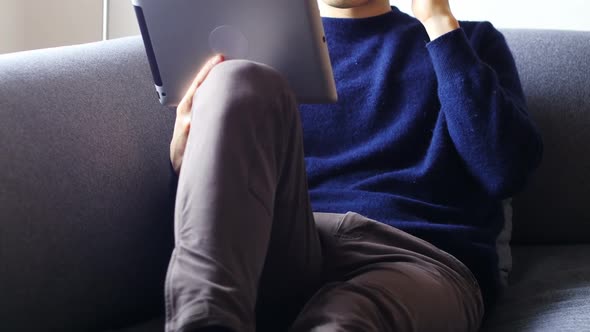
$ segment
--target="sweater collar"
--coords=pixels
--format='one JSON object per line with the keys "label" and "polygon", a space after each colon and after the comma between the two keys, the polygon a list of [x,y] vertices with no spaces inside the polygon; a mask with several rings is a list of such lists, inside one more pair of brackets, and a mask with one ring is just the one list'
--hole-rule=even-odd
{"label": "sweater collar", "polygon": [[361,37],[383,31],[385,27],[389,27],[395,24],[397,20],[402,14],[397,7],[392,6],[392,11],[380,15],[364,18],[342,18],[322,17],[323,26],[326,33],[329,37],[336,37],[340,36],[353,39],[356,37]]}

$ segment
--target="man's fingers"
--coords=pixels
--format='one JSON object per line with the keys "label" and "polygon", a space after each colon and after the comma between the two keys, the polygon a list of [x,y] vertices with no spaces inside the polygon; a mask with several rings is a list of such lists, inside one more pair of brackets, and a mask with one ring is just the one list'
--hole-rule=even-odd
{"label": "man's fingers", "polygon": [[224,60],[223,55],[216,55],[207,61],[207,62],[201,69],[185,95],[186,100],[189,104],[192,104],[192,99],[198,87],[202,84],[213,67],[218,64]]}
{"label": "man's fingers", "polygon": [[206,78],[209,73],[213,68],[215,66],[224,60],[224,59],[223,55],[219,54],[209,60],[205,65],[199,72],[196,79],[194,80],[198,83],[194,86],[193,94],[195,91],[197,87],[201,85]]}

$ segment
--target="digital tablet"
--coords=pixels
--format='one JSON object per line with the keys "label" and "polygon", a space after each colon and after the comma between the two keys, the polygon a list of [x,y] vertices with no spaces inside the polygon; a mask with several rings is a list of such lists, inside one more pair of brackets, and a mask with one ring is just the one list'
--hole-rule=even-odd
{"label": "digital tablet", "polygon": [[271,66],[284,76],[293,90],[299,103],[332,103],[337,101],[337,94],[317,0],[132,0],[153,76],[159,100],[163,105],[172,106],[178,105],[202,66],[212,56],[221,52],[227,59],[244,59],[262,63]]}

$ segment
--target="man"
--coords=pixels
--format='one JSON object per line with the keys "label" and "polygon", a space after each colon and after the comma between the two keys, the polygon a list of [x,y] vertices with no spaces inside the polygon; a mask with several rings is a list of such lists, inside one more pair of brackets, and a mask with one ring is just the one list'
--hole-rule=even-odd
{"label": "man", "polygon": [[225,61],[219,55],[206,64],[178,108],[171,148],[172,167],[179,176],[175,215],[175,246],[166,280],[166,331],[477,331],[486,308],[492,305],[501,285],[495,242],[504,225],[501,201],[522,188],[529,172],[539,164],[542,147],[539,136],[529,119],[516,68],[503,36],[488,23],[457,22],[447,0],[413,0],[413,18],[390,6],[388,0],[323,0],[319,1],[340,100],[335,105],[297,105],[289,88],[280,75],[266,66],[244,61]]}

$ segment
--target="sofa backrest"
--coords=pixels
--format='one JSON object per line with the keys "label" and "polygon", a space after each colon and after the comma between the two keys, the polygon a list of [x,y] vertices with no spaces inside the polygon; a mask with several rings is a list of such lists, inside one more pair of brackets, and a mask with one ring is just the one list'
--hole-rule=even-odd
{"label": "sofa backrest", "polygon": [[504,33],[515,57],[527,99],[531,115],[540,129],[544,143],[544,158],[541,166],[533,175],[525,191],[514,199],[513,243],[555,243],[590,243],[590,32],[526,30],[505,30]]}
{"label": "sofa backrest", "polygon": [[[140,37],[133,37],[106,42],[0,56],[0,331],[46,331],[50,330],[95,331],[129,325],[162,314],[164,277],[173,242],[172,204],[170,200],[168,150],[175,114],[158,104]],[[545,159],[526,191],[514,199],[514,228],[516,242],[546,242],[587,241],[590,237],[590,89],[590,33],[543,31],[504,31],[516,57],[533,118],[539,123],[545,143]]]}
{"label": "sofa backrest", "polygon": [[169,198],[169,142],[176,112],[159,106],[142,44],[138,37],[107,42],[0,56],[0,331],[102,331],[132,324],[162,313],[164,278],[173,243],[172,205]]}

